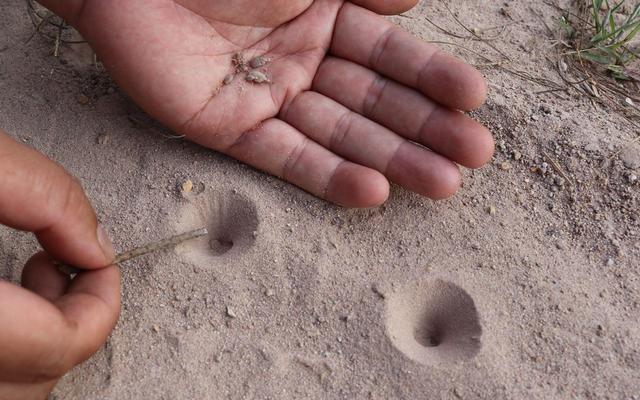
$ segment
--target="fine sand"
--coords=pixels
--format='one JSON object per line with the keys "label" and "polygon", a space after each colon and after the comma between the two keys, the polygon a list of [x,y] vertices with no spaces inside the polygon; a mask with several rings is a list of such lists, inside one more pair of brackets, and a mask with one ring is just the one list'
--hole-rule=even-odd
{"label": "fine sand", "polygon": [[[51,400],[190,399],[635,399],[640,397],[640,231],[639,206],[640,144],[633,141],[640,133],[621,113],[599,105],[579,90],[545,92],[546,87],[494,66],[482,67],[491,87],[488,103],[474,114],[494,132],[498,146],[493,163],[478,171],[465,171],[465,185],[455,198],[437,203],[394,187],[389,203],[372,210],[346,210],[323,202],[286,183],[180,139],[144,115],[93,62],[92,52],[83,45],[62,46],[59,59],[50,55],[52,44],[33,34],[23,0],[0,2],[0,126],[14,137],[52,157],[80,179],[119,251],[206,225],[211,236],[122,265],[123,303],[121,319],[106,345],[91,360],[73,370],[57,386]],[[457,0],[446,2],[466,26],[481,28],[508,25],[491,43],[513,60],[508,68],[560,83],[548,30],[558,12],[544,2]],[[499,55],[481,42],[450,37],[427,21],[468,37],[441,2],[424,2],[405,16],[392,19],[424,39],[453,42],[492,58]],[[0,227],[0,278],[17,281],[24,261],[38,249],[32,236]],[[488,62],[458,46],[446,48],[476,65]],[[194,185],[187,194],[180,189],[188,179]]]}

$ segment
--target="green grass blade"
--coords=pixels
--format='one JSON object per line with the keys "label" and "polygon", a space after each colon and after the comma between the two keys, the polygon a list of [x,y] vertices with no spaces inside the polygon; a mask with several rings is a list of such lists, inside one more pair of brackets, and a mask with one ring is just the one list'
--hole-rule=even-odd
{"label": "green grass blade", "polygon": [[602,30],[601,27],[599,11],[600,11],[603,1],[604,0],[592,0],[593,8],[592,12],[595,25],[596,29],[596,32],[600,32]]}

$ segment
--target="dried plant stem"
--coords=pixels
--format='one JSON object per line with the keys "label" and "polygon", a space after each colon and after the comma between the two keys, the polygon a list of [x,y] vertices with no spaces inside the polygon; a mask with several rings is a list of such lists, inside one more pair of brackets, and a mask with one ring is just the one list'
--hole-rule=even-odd
{"label": "dried plant stem", "polygon": [[[204,236],[205,236],[209,233],[206,228],[202,228],[172,237],[157,242],[153,242],[137,248],[119,254],[113,259],[113,264],[119,264],[139,257],[145,255],[178,245],[178,244]],[[69,275],[76,274],[81,271],[76,268],[65,264],[55,262],[58,268],[62,272]]]}

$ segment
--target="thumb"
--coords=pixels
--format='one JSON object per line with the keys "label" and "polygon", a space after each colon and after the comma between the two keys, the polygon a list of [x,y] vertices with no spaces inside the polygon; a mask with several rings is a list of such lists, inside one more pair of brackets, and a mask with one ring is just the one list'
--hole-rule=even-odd
{"label": "thumb", "polygon": [[22,230],[34,232],[44,249],[57,260],[76,266],[91,269],[101,268],[110,264],[114,257],[114,251],[108,236],[98,224],[96,216],[78,181],[68,174],[60,166],[34,150],[13,140],[0,130],[0,223]]}
{"label": "thumb", "polygon": [[[112,266],[94,271],[87,271],[77,275],[72,281],[57,270],[46,253],[42,252],[32,257],[25,266],[22,279],[24,289],[7,282],[0,281],[0,351],[0,380],[29,383],[54,381],[74,366],[86,359],[102,345],[116,324],[120,309],[120,278],[118,266]],[[0,399],[5,398],[0,387]]]}
{"label": "thumb", "polygon": [[397,15],[412,9],[418,2],[418,0],[351,0],[351,2],[365,8],[378,14],[387,15]]}

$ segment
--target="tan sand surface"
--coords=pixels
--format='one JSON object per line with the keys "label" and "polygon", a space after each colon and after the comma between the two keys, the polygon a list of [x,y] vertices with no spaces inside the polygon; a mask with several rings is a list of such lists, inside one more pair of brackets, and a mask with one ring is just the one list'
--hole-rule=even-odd
{"label": "tan sand surface", "polygon": [[[394,187],[389,203],[372,210],[345,210],[317,199],[288,184],[176,137],[146,116],[107,77],[84,46],[63,46],[58,60],[50,54],[51,44],[37,36],[27,42],[33,31],[22,0],[0,2],[0,126],[12,135],[56,160],[82,181],[99,215],[120,250],[206,225],[212,235],[123,265],[123,310],[118,326],[102,350],[59,382],[51,400],[187,399],[640,399],[640,182],[640,143],[632,141],[640,133],[622,114],[593,103],[586,94],[576,91],[538,93],[548,88],[494,66],[482,67],[490,86],[489,102],[474,114],[494,131],[498,147],[493,163],[478,171],[465,171],[465,186],[455,198],[437,203]],[[558,11],[541,1],[446,1],[465,25],[478,28],[508,25],[492,43],[513,60],[509,68],[561,83],[553,57],[552,38],[540,18],[552,26]],[[441,2],[423,2],[412,11],[393,20],[424,39],[453,42],[496,59],[496,53],[477,41],[452,38],[427,21],[468,37]],[[0,227],[0,278],[17,281],[24,261],[38,248],[32,236]],[[486,61],[456,45],[445,48],[478,65]],[[185,196],[180,187],[190,179],[194,188]]]}

